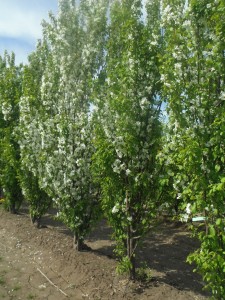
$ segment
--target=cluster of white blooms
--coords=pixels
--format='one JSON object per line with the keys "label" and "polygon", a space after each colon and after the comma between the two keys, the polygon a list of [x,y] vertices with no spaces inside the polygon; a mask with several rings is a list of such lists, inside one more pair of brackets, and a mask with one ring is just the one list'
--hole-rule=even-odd
{"label": "cluster of white blooms", "polygon": [[4,120],[7,121],[11,119],[12,107],[10,103],[8,102],[2,101],[2,105],[1,109],[3,114]]}
{"label": "cluster of white blooms", "polygon": [[221,91],[220,96],[220,100],[225,101],[225,91]]}
{"label": "cluster of white blooms", "polygon": [[112,210],[112,213],[115,214],[119,212],[120,210],[119,206],[117,205],[115,205]]}

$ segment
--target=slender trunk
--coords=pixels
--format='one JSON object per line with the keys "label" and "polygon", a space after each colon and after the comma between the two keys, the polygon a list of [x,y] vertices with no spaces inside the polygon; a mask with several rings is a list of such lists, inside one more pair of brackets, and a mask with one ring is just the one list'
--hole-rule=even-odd
{"label": "slender trunk", "polygon": [[134,240],[132,237],[130,240],[130,254],[129,258],[131,263],[131,268],[130,266],[129,274],[130,280],[135,280],[136,276],[136,262],[134,253],[135,245]]}
{"label": "slender trunk", "polygon": [[32,225],[35,225],[36,223],[36,227],[39,228],[41,227],[41,217],[39,216],[33,215],[35,216],[30,215],[30,217]]}
{"label": "slender trunk", "polygon": [[83,249],[83,244],[84,246],[83,239],[79,238],[79,236],[77,232],[75,232],[74,235],[74,249],[76,249],[78,251],[82,251]]}
{"label": "slender trunk", "polygon": [[[134,240],[132,236],[132,226],[130,223],[127,227],[127,256],[129,259],[131,266],[130,264],[129,272],[129,276],[130,280],[135,280],[135,264],[134,247]],[[128,190],[126,193],[126,204],[127,214],[129,215],[130,210],[130,206],[128,194]]]}
{"label": "slender trunk", "polygon": [[15,203],[11,203],[9,207],[9,209],[10,213],[15,214],[16,214],[16,207]]}
{"label": "slender trunk", "polygon": [[74,233],[73,244],[73,248],[76,249],[77,248],[77,244],[78,236],[76,232]]}
{"label": "slender trunk", "polygon": [[204,210],[205,222],[205,232],[207,236],[208,234],[208,211],[206,210]]}
{"label": "slender trunk", "polygon": [[[208,229],[209,231],[208,226],[208,212],[205,208],[204,212],[205,220],[205,232],[207,236],[208,234]],[[203,193],[204,200],[205,206],[207,202],[206,203],[207,199],[207,196],[206,191],[205,189]]]}
{"label": "slender trunk", "polygon": [[83,240],[79,238],[78,237],[77,244],[77,248],[76,246],[77,251],[82,251],[83,249]]}

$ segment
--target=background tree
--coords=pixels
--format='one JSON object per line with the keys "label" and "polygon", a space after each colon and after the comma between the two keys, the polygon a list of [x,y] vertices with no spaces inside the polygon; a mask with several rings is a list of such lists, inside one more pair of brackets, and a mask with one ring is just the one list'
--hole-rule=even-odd
{"label": "background tree", "polygon": [[40,115],[42,114],[41,97],[41,89],[42,77],[44,72],[48,57],[50,54],[46,41],[39,41],[36,50],[28,57],[29,63],[24,67],[23,74],[23,93],[19,103],[20,110],[19,123],[19,139],[21,158],[21,170],[19,175],[20,183],[25,198],[28,202],[32,223],[37,223],[37,227],[39,227],[41,218],[50,206],[52,202],[51,199],[43,189],[41,189],[39,185],[40,179],[43,175],[43,165],[40,158],[42,154],[41,143],[41,137],[39,128],[41,120]]}
{"label": "background tree", "polygon": [[[160,93],[158,62],[157,54],[160,37],[157,18],[154,25],[150,22],[148,26],[144,24],[142,12],[142,1],[125,1],[112,1],[109,17],[110,22],[106,52],[106,58],[105,81],[96,104],[97,108],[96,112],[97,118],[95,146],[97,150],[94,156],[94,170],[102,189],[102,202],[104,210],[114,231],[114,236],[117,242],[116,253],[121,259],[119,271],[128,271],[131,279],[135,279],[135,251],[139,240],[149,230],[149,223],[155,212],[157,183],[157,174],[156,155],[159,148],[159,141],[161,133],[161,128],[159,119],[160,109],[159,93]],[[148,9],[150,13],[155,14],[159,13],[159,5]]]}
{"label": "background tree", "polygon": [[19,118],[19,101],[22,91],[22,66],[15,66],[15,56],[13,52],[10,56],[6,51],[4,56],[0,58],[0,183],[3,190],[7,208],[14,214],[19,208],[23,199],[18,179],[18,175],[20,168],[20,152],[16,134]]}

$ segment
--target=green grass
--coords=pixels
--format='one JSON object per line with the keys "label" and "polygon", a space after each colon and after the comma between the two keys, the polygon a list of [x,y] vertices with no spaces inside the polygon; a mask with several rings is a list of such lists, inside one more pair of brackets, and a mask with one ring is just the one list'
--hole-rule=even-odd
{"label": "green grass", "polygon": [[0,276],[0,285],[4,285],[5,284],[5,280],[1,274]]}
{"label": "green grass", "polygon": [[36,298],[36,295],[31,294],[30,293],[27,297],[28,300],[31,300]]}
{"label": "green grass", "polygon": [[21,289],[21,286],[18,284],[17,284],[13,287],[13,291],[17,291]]}

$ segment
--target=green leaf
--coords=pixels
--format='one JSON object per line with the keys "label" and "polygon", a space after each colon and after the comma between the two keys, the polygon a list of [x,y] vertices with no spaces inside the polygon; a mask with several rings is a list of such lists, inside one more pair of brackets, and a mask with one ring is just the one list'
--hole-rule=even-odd
{"label": "green leaf", "polygon": [[211,236],[215,236],[216,234],[215,228],[211,225],[209,228],[209,232]]}
{"label": "green leaf", "polygon": [[221,167],[221,166],[217,164],[216,166],[215,164],[215,169],[218,173],[220,171]]}
{"label": "green leaf", "polygon": [[222,221],[222,219],[220,218],[216,220],[216,225],[219,226],[221,225]]}

